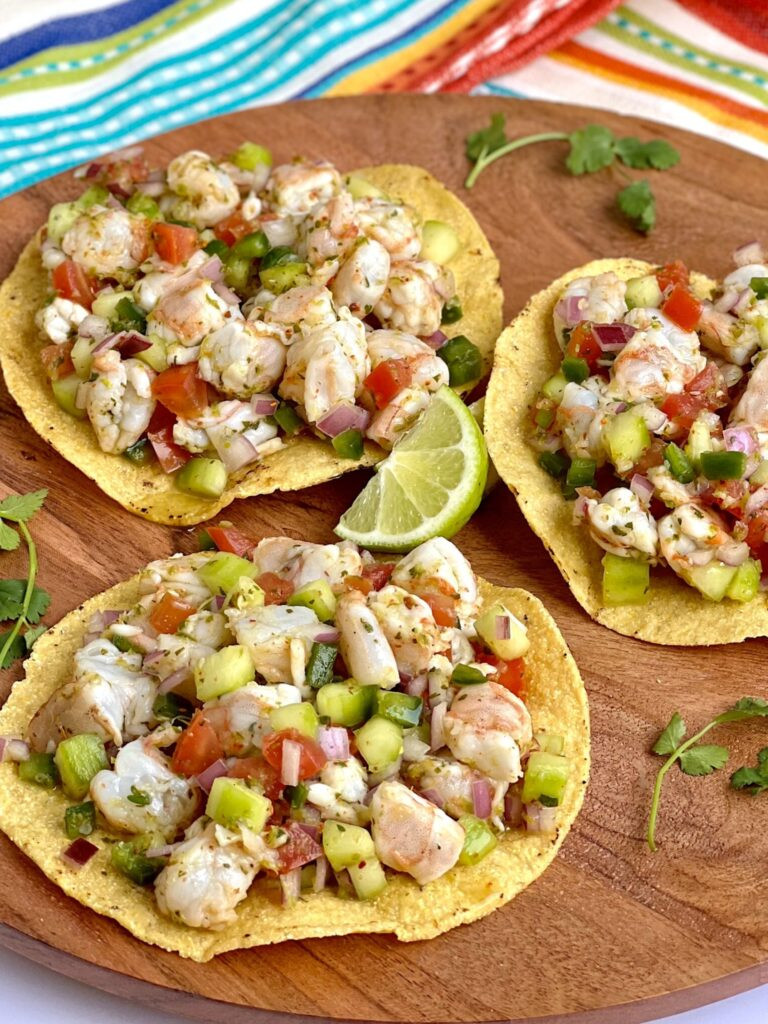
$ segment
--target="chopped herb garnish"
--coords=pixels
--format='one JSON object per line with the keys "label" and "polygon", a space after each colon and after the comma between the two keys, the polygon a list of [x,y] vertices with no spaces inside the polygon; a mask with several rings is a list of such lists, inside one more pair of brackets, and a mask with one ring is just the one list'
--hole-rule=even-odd
{"label": "chopped herb garnish", "polygon": [[28,570],[26,580],[12,579],[0,581],[0,621],[13,621],[13,628],[0,634],[0,669],[9,667],[12,662],[29,650],[43,631],[44,627],[22,632],[25,628],[38,623],[50,604],[50,594],[35,586],[38,566],[36,546],[26,524],[40,508],[47,494],[46,489],[22,495],[11,495],[0,502],[0,550],[10,551],[17,550],[22,537],[28,549]]}

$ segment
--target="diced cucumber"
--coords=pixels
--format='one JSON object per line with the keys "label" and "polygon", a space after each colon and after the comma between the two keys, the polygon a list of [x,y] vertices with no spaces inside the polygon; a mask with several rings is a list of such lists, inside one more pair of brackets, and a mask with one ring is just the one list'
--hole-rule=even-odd
{"label": "diced cucumber", "polygon": [[346,187],[354,199],[371,198],[384,198],[384,193],[376,186],[360,175],[350,174],[346,179]]}
{"label": "diced cucumber", "polygon": [[226,487],[228,475],[226,468],[221,460],[212,458],[196,457],[189,460],[178,472],[176,476],[176,482],[179,489],[200,497],[209,498],[215,498],[221,495]]}
{"label": "diced cucumber", "polygon": [[76,202],[62,202],[53,205],[49,212],[47,226],[47,237],[55,243],[60,243],[65,234],[73,225],[82,212],[80,208]]}
{"label": "diced cucumber", "polygon": [[305,584],[295,591],[288,599],[288,605],[306,607],[314,611],[320,621],[329,622],[333,619],[336,611],[336,597],[327,581],[323,578]]}
{"label": "diced cucumber", "polygon": [[526,627],[501,603],[496,603],[486,610],[475,622],[476,632],[493,653],[505,660],[513,660],[524,656],[529,649],[530,645]]}
{"label": "diced cucumber", "polygon": [[702,419],[698,418],[692,424],[685,447],[685,452],[697,472],[700,471],[700,460],[703,453],[711,451],[713,447],[711,433],[706,423]]}
{"label": "diced cucumber", "polygon": [[76,373],[68,376],[52,380],[51,384],[54,396],[61,409],[75,418],[82,419],[86,418],[86,411],[77,407],[77,394],[82,381]]}
{"label": "diced cucumber", "polygon": [[436,220],[428,220],[423,223],[422,234],[422,244],[419,258],[443,265],[447,263],[456,255],[460,248],[460,242],[456,232],[452,226],[444,222]]}
{"label": "diced cucumber", "polygon": [[603,572],[602,592],[604,605],[610,607],[645,604],[650,598],[650,567],[648,562],[607,553],[602,558]]}
{"label": "diced cucumber", "polygon": [[369,718],[373,711],[374,699],[378,688],[374,686],[361,686],[352,679],[344,682],[330,683],[320,687],[317,691],[316,704],[319,715],[328,718],[331,724],[349,727],[357,726]]}
{"label": "diced cucumber", "polygon": [[260,278],[263,286],[275,294],[279,294],[292,288],[310,284],[310,279],[307,272],[307,263],[297,261],[260,269]]}
{"label": "diced cucumber", "polygon": [[198,700],[205,702],[240,688],[255,679],[255,668],[249,652],[243,645],[231,645],[214,652],[196,663],[194,671],[195,688]]}
{"label": "diced cucumber", "polygon": [[243,170],[252,171],[261,166],[271,166],[272,162],[272,155],[269,149],[261,145],[248,141],[244,141],[238,148],[232,157],[232,161],[235,165]]}
{"label": "diced cucumber", "polygon": [[94,184],[88,187],[75,202],[81,210],[86,211],[96,204],[102,205],[110,198],[110,192],[104,185]]}
{"label": "diced cucumber", "polygon": [[324,825],[322,835],[323,851],[334,871],[340,871],[365,861],[377,859],[373,840],[371,835],[365,828],[328,819]]}
{"label": "diced cucumber", "polygon": [[647,425],[644,420],[630,409],[620,413],[608,422],[604,430],[604,438],[611,462],[621,472],[627,470],[638,461],[643,452],[650,446],[651,440]]}
{"label": "diced cucumber", "polygon": [[67,807],[64,816],[64,829],[68,838],[72,840],[92,834],[96,824],[95,804],[90,800],[83,803]]}
{"label": "diced cucumber", "polygon": [[148,348],[136,353],[135,357],[144,362],[157,372],[161,372],[168,368],[167,353],[165,342],[156,334],[151,334],[147,336],[152,345]]}
{"label": "diced cucumber", "polygon": [[272,805],[269,799],[257,790],[249,787],[245,781],[221,776],[213,781],[204,812],[218,824],[231,829],[242,824],[258,834],[262,831],[272,811]]}
{"label": "diced cucumber", "polygon": [[319,722],[317,713],[313,704],[306,702],[297,703],[276,708],[270,712],[270,725],[274,731],[278,732],[288,729],[295,729],[300,733],[312,739],[316,737]]}
{"label": "diced cucumber", "polygon": [[708,599],[717,602],[721,601],[725,596],[736,574],[736,568],[726,565],[719,561],[714,561],[704,566],[692,566],[686,572],[685,577],[690,584],[697,589]]}
{"label": "diced cucumber", "polygon": [[465,832],[465,841],[459,857],[459,863],[466,866],[474,865],[487,856],[497,846],[497,837],[486,821],[473,815],[465,815],[459,818],[459,823]]}
{"label": "diced cucumber", "polygon": [[109,764],[103,740],[95,734],[78,734],[60,742],[55,753],[55,761],[65,792],[75,800],[81,800],[88,793],[91,780],[99,771],[109,768]]}
{"label": "diced cucumber", "polygon": [[559,755],[563,754],[565,742],[563,735],[551,734],[542,731],[534,734],[534,739],[538,744],[541,750],[554,754]]}
{"label": "diced cucumber", "polygon": [[59,780],[59,775],[53,754],[45,753],[31,753],[28,759],[19,763],[18,772],[20,780],[30,782],[45,788],[51,789],[57,787]]}
{"label": "diced cucumber", "polygon": [[92,343],[90,339],[83,337],[78,337],[73,346],[70,355],[73,364],[77,375],[80,380],[86,380],[90,377],[92,365]]}
{"label": "diced cucumber", "polygon": [[542,387],[542,392],[546,397],[559,403],[562,399],[565,388],[568,383],[562,371],[558,369],[558,372],[547,380]]}
{"label": "diced cucumber", "polygon": [[381,715],[374,715],[360,728],[355,731],[355,736],[358,748],[372,773],[377,773],[383,771],[397,761],[403,753],[403,736],[401,727]]}
{"label": "diced cucumber", "polygon": [[116,308],[119,302],[126,298],[131,299],[133,293],[122,290],[116,290],[104,289],[98,293],[93,302],[92,307],[93,314],[110,321],[114,319],[116,315]]}
{"label": "diced cucumber", "polygon": [[204,565],[197,570],[197,574],[204,584],[215,594],[228,594],[238,585],[241,577],[255,578],[260,574],[260,570],[254,563],[232,553],[226,552],[220,552],[215,555]]}
{"label": "diced cucumber", "polygon": [[562,802],[570,771],[570,761],[566,757],[544,751],[535,751],[529,755],[525,771],[521,798],[524,804],[539,800],[549,806],[553,806]]}
{"label": "diced cucumber", "polygon": [[240,610],[252,609],[265,606],[265,592],[253,579],[246,576],[241,576],[233,590],[230,593],[230,605]]}
{"label": "diced cucumber", "polygon": [[726,597],[741,602],[751,601],[757,594],[759,588],[761,573],[761,566],[759,562],[753,559],[748,559],[738,567],[734,576],[726,591]]}
{"label": "diced cucumber", "polygon": [[110,852],[111,865],[139,885],[146,885],[153,881],[166,864],[162,858],[148,858],[144,852],[136,847],[140,845],[136,840],[115,842]]}
{"label": "diced cucumber", "polygon": [[662,293],[655,275],[651,274],[629,279],[626,284],[626,292],[625,299],[628,309],[639,308],[658,308],[662,301]]}
{"label": "diced cucumber", "polygon": [[756,469],[749,478],[750,485],[754,485],[761,486],[768,483],[768,459],[763,459],[758,465]]}
{"label": "diced cucumber", "polygon": [[375,714],[388,719],[404,729],[419,725],[421,717],[423,702],[420,697],[396,691],[377,690],[375,694]]}
{"label": "diced cucumber", "polygon": [[313,689],[318,689],[332,682],[334,665],[339,649],[334,645],[318,642],[313,642],[306,668],[305,684]]}
{"label": "diced cucumber", "polygon": [[133,214],[146,217],[152,220],[157,220],[160,216],[160,209],[158,203],[150,196],[140,191],[136,191],[130,196],[126,202],[126,209]]}
{"label": "diced cucumber", "polygon": [[387,885],[387,880],[383,867],[377,858],[372,858],[348,867],[348,871],[357,896],[360,900],[372,900],[376,898],[383,892]]}

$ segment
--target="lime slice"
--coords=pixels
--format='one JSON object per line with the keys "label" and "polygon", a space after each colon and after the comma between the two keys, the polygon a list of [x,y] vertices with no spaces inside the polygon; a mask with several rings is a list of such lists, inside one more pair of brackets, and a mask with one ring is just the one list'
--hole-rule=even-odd
{"label": "lime slice", "polygon": [[341,519],[335,530],[336,534],[372,550],[406,551],[435,536],[451,537],[467,522],[480,503],[487,475],[488,459],[483,436],[472,413],[449,387],[443,386],[436,394],[420,420],[397,444],[389,456],[375,467],[377,472]]}

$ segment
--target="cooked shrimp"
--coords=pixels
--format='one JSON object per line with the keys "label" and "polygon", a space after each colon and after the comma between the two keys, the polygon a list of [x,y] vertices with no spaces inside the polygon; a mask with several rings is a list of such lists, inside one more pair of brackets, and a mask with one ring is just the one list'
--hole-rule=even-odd
{"label": "cooked shrimp", "polygon": [[605,551],[622,556],[637,557],[654,562],[658,552],[658,535],[655,520],[648,510],[643,507],[638,498],[628,487],[617,487],[610,490],[599,499],[585,498],[585,518],[590,535]]}
{"label": "cooked shrimp", "polygon": [[201,345],[199,357],[199,375],[225,393],[241,398],[268,391],[280,380],[285,366],[286,352],[282,331],[275,326],[259,321],[244,321],[239,319],[230,321],[204,338]]}
{"label": "cooked shrimp", "polygon": [[660,399],[670,394],[678,394],[706,367],[706,357],[701,353],[699,339],[695,332],[682,330],[658,310],[637,308],[630,311],[623,320],[638,329],[616,357],[611,370],[611,378],[607,390],[608,395],[619,400],[635,401]]}
{"label": "cooked shrimp", "polygon": [[418,336],[429,337],[440,329],[442,318],[442,309],[446,300],[456,293],[452,272],[430,261],[420,260],[396,263],[393,267],[385,291],[372,310],[383,326],[402,330]]}
{"label": "cooked shrimp", "polygon": [[239,190],[229,175],[204,152],[192,150],[175,157],[168,166],[167,173],[168,186],[178,197],[173,204],[172,213],[176,219],[189,221],[199,228],[211,227],[234,212],[240,201]]}
{"label": "cooked shrimp", "polygon": [[242,835],[200,818],[188,831],[185,839],[172,853],[169,862],[156,878],[154,886],[158,907],[163,914],[186,926],[217,930],[236,920],[235,907],[245,898],[258,870],[259,860],[244,847]]}
{"label": "cooked shrimp", "polygon": [[419,387],[413,386],[402,390],[372,417],[365,431],[366,436],[386,450],[390,450],[404,433],[414,425],[431,401],[430,393]]}
{"label": "cooked shrimp", "polygon": [[723,553],[727,553],[728,565],[737,565],[749,558],[749,549],[746,543],[739,543],[732,539],[719,515],[711,509],[691,503],[679,507],[659,520],[658,528],[660,552],[671,569],[689,582],[692,569],[720,560]]}
{"label": "cooked shrimp", "polygon": [[177,634],[197,642],[217,649],[231,642],[231,636],[226,618],[222,612],[207,610],[202,610],[189,615],[178,628]]}
{"label": "cooked shrimp", "polygon": [[172,770],[170,759],[160,752],[151,736],[136,740],[122,747],[115,759],[113,769],[99,771],[91,781],[90,796],[111,828],[131,833],[157,832],[169,840],[189,824],[198,809],[199,790]]}
{"label": "cooked shrimp", "polygon": [[342,656],[349,672],[360,685],[375,685],[385,689],[391,689],[399,683],[399,673],[395,656],[376,615],[367,605],[365,597],[356,589],[341,595],[337,603],[336,621],[339,631],[339,645]]}
{"label": "cooked shrimp", "polygon": [[420,593],[420,584],[435,579],[442,582],[457,596],[457,612],[460,622],[465,623],[476,619],[479,608],[479,601],[476,579],[468,561],[455,545],[444,538],[437,537],[418,546],[396,563],[390,582],[414,593]]}
{"label": "cooked shrimp", "polygon": [[355,202],[357,223],[364,234],[384,246],[394,261],[413,260],[417,258],[421,249],[421,234],[416,211],[405,205],[392,202],[386,199],[366,197]]}
{"label": "cooked shrimp", "polygon": [[459,818],[463,815],[474,813],[473,787],[474,783],[483,779],[482,775],[466,765],[446,758],[429,756],[408,764],[404,772],[407,781],[415,785],[420,794],[429,791],[438,798],[437,802],[451,817]]}
{"label": "cooked shrimp", "polygon": [[692,501],[696,497],[697,491],[695,483],[683,484],[672,476],[666,464],[652,467],[647,470],[646,475],[654,487],[654,496],[663,502],[668,508],[674,508]]}
{"label": "cooked shrimp", "polygon": [[[210,256],[202,249],[196,251],[184,264],[172,265],[160,260],[156,255],[144,264],[145,274],[137,280],[132,291],[133,301],[146,312],[151,312],[161,297],[178,287],[181,279],[182,285],[191,281],[195,275],[189,273],[202,267],[210,260]],[[153,270],[149,269],[152,265],[159,265],[161,269]]]}
{"label": "cooked shrimp", "polygon": [[746,425],[754,427],[759,431],[768,431],[768,359],[762,358],[749,375],[745,389],[741,397],[730,413],[729,422],[733,425]]}
{"label": "cooked shrimp", "polygon": [[342,192],[325,203],[316,206],[300,224],[298,248],[299,255],[304,256],[309,264],[313,283],[324,285],[337,273],[340,261],[346,257],[359,233],[354,218],[354,202],[349,192]]}
{"label": "cooked shrimp", "polygon": [[301,606],[293,607],[277,605],[267,606],[241,610],[229,608],[226,613],[230,627],[238,642],[248,648],[257,672],[271,683],[294,681],[292,667],[292,652],[299,643],[303,649],[305,666],[315,636],[324,629],[313,610]]}
{"label": "cooked shrimp", "polygon": [[565,347],[565,330],[572,328],[581,321],[587,321],[606,324],[622,320],[627,311],[625,298],[626,290],[626,282],[619,279],[614,272],[610,271],[593,277],[579,278],[568,283],[555,307],[553,314],[554,330],[561,347]]}
{"label": "cooked shrimp", "polygon": [[524,703],[500,684],[491,681],[462,689],[456,694],[444,719],[444,731],[448,747],[456,758],[495,780],[513,782],[521,776],[520,747],[529,744],[532,738],[532,731],[530,715]]}
{"label": "cooked shrimp", "polygon": [[215,652],[216,647],[197,641],[190,637],[174,633],[158,635],[156,649],[148,655],[145,664],[145,669],[152,677],[161,682],[172,676],[176,677],[178,687],[192,682],[196,665],[204,658]]}
{"label": "cooked shrimp", "polygon": [[301,692],[295,685],[284,683],[264,685],[253,682],[206,704],[202,715],[213,727],[223,746],[226,756],[244,756],[260,750],[264,736],[272,730],[269,715],[274,709],[301,702]]}
{"label": "cooked shrimp", "polygon": [[340,586],[346,577],[362,575],[362,559],[356,546],[350,542],[324,545],[298,541],[288,537],[269,537],[259,542],[253,553],[253,560],[263,572],[272,572],[289,581],[297,588],[307,583],[322,579],[334,587]]}
{"label": "cooked shrimp", "polygon": [[363,238],[341,264],[333,280],[331,288],[335,302],[339,305],[348,307],[355,315],[363,317],[370,313],[384,294],[390,274],[390,255],[380,243],[372,239]]}
{"label": "cooked shrimp", "polygon": [[754,325],[746,323],[729,313],[717,310],[709,303],[704,302],[697,329],[708,349],[734,364],[741,366],[746,364],[760,346],[760,333]]}
{"label": "cooked shrimp", "polygon": [[133,215],[124,209],[95,206],[78,218],[65,234],[61,242],[61,249],[90,274],[125,281],[130,279],[147,254],[149,231],[149,222],[146,218]]}
{"label": "cooked shrimp", "polygon": [[449,384],[449,372],[446,364],[427,343],[413,335],[400,330],[375,330],[367,336],[368,351],[373,369],[385,360],[402,360],[406,362],[411,373],[413,385],[429,391],[435,391],[445,384]]}
{"label": "cooked shrimp", "polygon": [[333,165],[325,161],[309,161],[301,160],[288,164],[280,165],[274,168],[266,187],[266,199],[270,206],[279,214],[306,215],[318,204],[325,203],[333,197],[340,194],[343,188],[341,176]]}
{"label": "cooked shrimp", "polygon": [[571,458],[592,458],[601,466],[605,461],[606,455],[603,437],[603,429],[607,421],[603,391],[603,382],[597,378],[590,378],[583,384],[568,382],[565,386],[561,401],[556,413],[556,423],[561,434],[564,448]]}
{"label": "cooked shrimp", "polygon": [[444,649],[445,645],[429,605],[420,598],[398,586],[387,585],[378,591],[372,591],[367,598],[368,607],[372,610],[394,655],[399,672],[412,677],[427,672],[432,656]]}
{"label": "cooked shrimp", "polygon": [[[268,323],[280,325],[285,333],[286,343],[317,328],[328,327],[336,323],[338,319],[331,292],[325,287],[318,285],[308,285],[291,288],[275,298],[263,313],[263,320]],[[250,319],[254,314],[249,314]]]}
{"label": "cooked shrimp", "polygon": [[102,451],[120,454],[137,441],[146,431],[156,404],[152,392],[152,384],[155,374],[145,363],[133,358],[122,360],[119,353],[113,349],[95,356],[92,365],[93,378],[86,386],[86,410]]}
{"label": "cooked shrimp", "polygon": [[39,310],[35,318],[37,325],[54,344],[63,344],[75,333],[77,328],[90,314],[86,308],[69,300],[56,296],[52,301]]}
{"label": "cooked shrimp", "polygon": [[75,653],[73,679],[57,689],[32,718],[29,728],[29,738],[34,751],[47,751],[64,738],[81,733],[94,733],[104,740],[120,746],[126,738],[131,739],[146,733],[153,718],[153,704],[156,694],[156,685],[142,670],[142,654],[121,652],[109,640],[100,638],[90,642]]}
{"label": "cooked shrimp", "polygon": [[170,290],[161,295],[147,318],[147,333],[156,335],[166,342],[177,342],[186,347],[198,346],[206,336],[224,326],[229,320],[242,318],[238,306],[230,305],[216,293],[210,281],[203,278]]}
{"label": "cooked shrimp", "polygon": [[[230,400],[216,403],[208,408],[203,415],[193,421],[185,421],[185,427],[195,431],[191,438],[196,445],[198,440],[197,431],[203,431],[230,473],[282,446],[283,442],[277,437],[278,431],[277,424],[268,417],[256,414],[250,403],[238,400]],[[179,435],[179,443],[183,443],[183,435]],[[178,436],[174,429],[174,440]]]}
{"label": "cooked shrimp", "polygon": [[438,807],[419,796],[397,781],[384,781],[377,789],[371,802],[372,834],[377,855],[384,864],[396,870],[410,874],[421,886],[440,877],[455,865],[463,847],[465,836],[463,828]]}
{"label": "cooked shrimp", "polygon": [[197,571],[209,562],[212,556],[210,552],[196,552],[188,555],[177,554],[166,558],[152,561],[141,571],[139,581],[139,591],[141,595],[152,595],[157,602],[167,593],[171,593],[181,601],[196,607],[211,598],[211,592],[198,576]]}
{"label": "cooked shrimp", "polygon": [[321,818],[339,820],[352,824],[366,823],[369,811],[363,805],[368,793],[368,776],[364,765],[355,757],[351,757],[344,761],[338,762],[329,761],[320,770],[320,782],[309,782],[307,789],[307,801],[320,809]]}

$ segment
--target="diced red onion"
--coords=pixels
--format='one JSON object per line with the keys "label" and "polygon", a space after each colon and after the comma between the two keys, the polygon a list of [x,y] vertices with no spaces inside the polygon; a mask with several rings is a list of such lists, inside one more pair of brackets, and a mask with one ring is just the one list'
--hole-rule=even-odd
{"label": "diced red onion", "polygon": [[158,687],[158,694],[165,694],[173,690],[184,682],[185,682],[189,675],[188,669],[179,669],[171,674],[162,681]]}
{"label": "diced red onion", "polygon": [[751,288],[745,288],[740,293],[738,299],[732,308],[733,313],[738,317],[743,316],[749,309],[755,296]]}
{"label": "diced red onion", "polygon": [[609,324],[594,324],[592,330],[602,352],[617,352],[623,349],[636,332],[636,327],[622,322],[616,322]]}
{"label": "diced red onion", "polygon": [[121,332],[117,346],[122,356],[129,358],[152,347],[152,342],[145,336],[137,332]]}
{"label": "diced red onion", "polygon": [[733,251],[732,256],[732,260],[737,267],[740,267],[756,263],[763,263],[767,257],[763,247],[759,241],[752,241],[742,245]]}
{"label": "diced red onion", "polygon": [[745,511],[748,515],[757,511],[765,506],[768,502],[768,483],[761,486],[748,497],[745,507]]}
{"label": "diced red onion", "polygon": [[349,738],[346,728],[338,726],[322,726],[318,729],[317,740],[329,760],[338,761],[345,761],[350,757]]}
{"label": "diced red onion", "polygon": [[166,652],[160,650],[156,650],[147,654],[144,660],[143,664],[145,668],[149,667],[161,659]]}
{"label": "diced red onion", "polygon": [[586,518],[588,506],[588,499],[583,495],[578,495],[574,502],[573,511],[573,522],[577,524]]}
{"label": "diced red onion", "polygon": [[11,762],[20,762],[28,760],[30,753],[30,749],[28,743],[18,738],[8,737],[0,737],[0,762],[10,761]]}
{"label": "diced red onion", "polygon": [[[730,312],[739,298],[740,293],[738,289],[733,286],[729,286],[715,302],[712,306],[715,312],[723,314]],[[704,303],[702,312],[706,311],[709,305],[708,303]]]}
{"label": "diced red onion", "polygon": [[167,857],[171,855],[178,847],[182,845],[181,842],[170,844],[165,844],[161,846],[151,847],[146,851],[145,856],[150,859]]}
{"label": "diced red onion", "polygon": [[157,641],[153,638],[142,632],[132,637],[131,641],[133,645],[139,648],[143,653],[148,654],[157,650]]}
{"label": "diced red onion", "polygon": [[299,776],[301,755],[302,749],[300,744],[293,740],[287,739],[283,741],[282,748],[281,780],[284,785],[296,786],[299,782]]}
{"label": "diced red onion", "polygon": [[474,814],[479,818],[486,819],[490,817],[492,813],[492,790],[489,782],[485,779],[477,779],[472,784],[472,793]]}
{"label": "diced red onion", "polygon": [[288,906],[296,902],[300,896],[301,888],[301,867],[296,867],[290,871],[279,876],[282,893],[282,905]]}
{"label": "diced red onion", "polygon": [[572,294],[560,299],[555,308],[555,315],[564,321],[566,327],[574,327],[582,320],[581,309],[582,304],[586,298],[586,294],[577,295]]}
{"label": "diced red onion", "polygon": [[229,769],[227,763],[224,759],[218,759],[201,773],[196,776],[196,780],[200,787],[206,794],[209,793],[215,779],[225,775]]}
{"label": "diced red onion", "polygon": [[730,566],[740,566],[749,556],[749,547],[746,542],[730,541],[720,546],[717,550],[717,555],[721,561]]}
{"label": "diced red onion", "polygon": [[316,842],[318,841],[320,834],[320,830],[319,825],[302,822],[299,822],[289,827],[299,830],[303,832]]}
{"label": "diced red onion", "polygon": [[519,791],[515,790],[508,790],[505,796],[504,803],[504,819],[507,824],[512,827],[520,827],[523,823],[523,805]]}
{"label": "diced red onion", "polygon": [[251,408],[255,415],[260,416],[268,416],[273,414],[277,408],[279,403],[277,399],[271,394],[261,394],[257,395],[253,395],[250,399]]}
{"label": "diced red onion", "polygon": [[444,346],[448,339],[446,334],[439,330],[429,336],[423,337],[421,339],[433,349],[438,350]]}
{"label": "diced red onion", "polygon": [[320,431],[330,437],[335,437],[348,429],[364,430],[367,426],[371,416],[364,408],[342,401],[317,421],[316,426]]}
{"label": "diced red onion", "polygon": [[654,485],[646,477],[639,473],[635,473],[630,482],[630,489],[640,501],[642,503],[647,506],[649,505],[654,492]]}
{"label": "diced red onion", "polygon": [[536,833],[550,833],[555,831],[556,823],[557,807],[546,807],[539,804],[526,804],[524,810],[525,811],[524,818],[526,827],[528,831]]}
{"label": "diced red onion", "polygon": [[313,887],[313,892],[320,892],[326,887],[328,879],[328,872],[329,864],[325,856],[320,856],[316,862],[316,869]]}
{"label": "diced red onion", "polygon": [[266,235],[271,248],[283,245],[291,245],[294,241],[296,237],[296,229],[292,220],[288,216],[283,218],[267,219],[262,220],[260,226]]}
{"label": "diced red onion", "polygon": [[431,788],[419,791],[420,796],[442,809],[444,805],[444,800],[438,791]]}
{"label": "diced red onion", "polygon": [[432,711],[430,726],[430,746],[433,751],[438,750],[445,745],[444,722],[448,707],[444,702],[435,706]]}
{"label": "diced red onion", "polygon": [[334,643],[338,641],[339,637],[339,631],[337,627],[324,625],[313,637],[314,642],[323,643]]}
{"label": "diced red onion", "polygon": [[98,851],[99,847],[81,837],[74,840],[61,854],[61,859],[65,861],[69,866],[77,870],[81,869]]}
{"label": "diced red onion", "polygon": [[258,458],[258,452],[252,443],[242,434],[230,434],[224,435],[217,432],[214,437],[209,430],[209,436],[221,460],[229,473],[234,472],[242,467]]}
{"label": "diced red onion", "polygon": [[757,451],[758,447],[758,443],[756,435],[753,428],[738,426],[726,428],[723,434],[725,445],[727,450],[740,452],[750,455]]}
{"label": "diced red onion", "polygon": [[216,595],[213,600],[212,605],[215,610],[220,611],[223,607],[225,603],[226,599],[225,595]]}
{"label": "diced red onion", "polygon": [[531,436],[530,442],[537,451],[543,451],[556,452],[561,446],[561,439],[554,434],[548,433],[538,433]]}
{"label": "diced red onion", "polygon": [[[192,269],[195,276],[208,279],[212,282],[218,282],[222,280],[223,270],[223,265],[219,255],[213,255],[198,267]],[[235,300],[239,303],[239,298]]]}
{"label": "diced red onion", "polygon": [[103,336],[107,322],[104,318],[92,314],[90,314],[82,320],[78,326],[77,330],[80,337],[91,339],[99,338]]}
{"label": "diced red onion", "polygon": [[92,349],[92,355],[98,355],[110,350],[118,345],[122,332],[116,332],[106,336]]}
{"label": "diced red onion", "polygon": [[165,190],[165,183],[162,179],[157,181],[147,180],[137,184],[137,193],[154,198],[161,196]]}
{"label": "diced red onion", "polygon": [[213,283],[213,289],[216,294],[226,302],[231,305],[239,305],[240,301],[239,296],[222,281],[217,281]]}
{"label": "diced red onion", "polygon": [[649,405],[643,409],[640,414],[648,429],[652,432],[659,432],[665,425],[668,421],[668,416],[660,409],[654,406]]}
{"label": "diced red onion", "polygon": [[119,182],[113,181],[107,181],[106,187],[110,193],[104,201],[103,205],[109,208],[123,210],[123,204],[118,201],[117,196],[127,199],[131,193],[123,187]]}
{"label": "diced red onion", "polygon": [[[165,171],[157,167],[156,169],[150,170],[145,180],[146,182],[161,183],[165,182],[166,175]],[[143,185],[145,183],[140,181],[139,185]]]}
{"label": "diced red onion", "polygon": [[406,693],[412,696],[422,697],[427,689],[428,678],[426,674],[421,674],[408,679],[408,680],[402,683],[403,689]]}
{"label": "diced red onion", "polygon": [[496,639],[510,639],[510,620],[508,615],[503,614],[495,615],[495,633]]}

